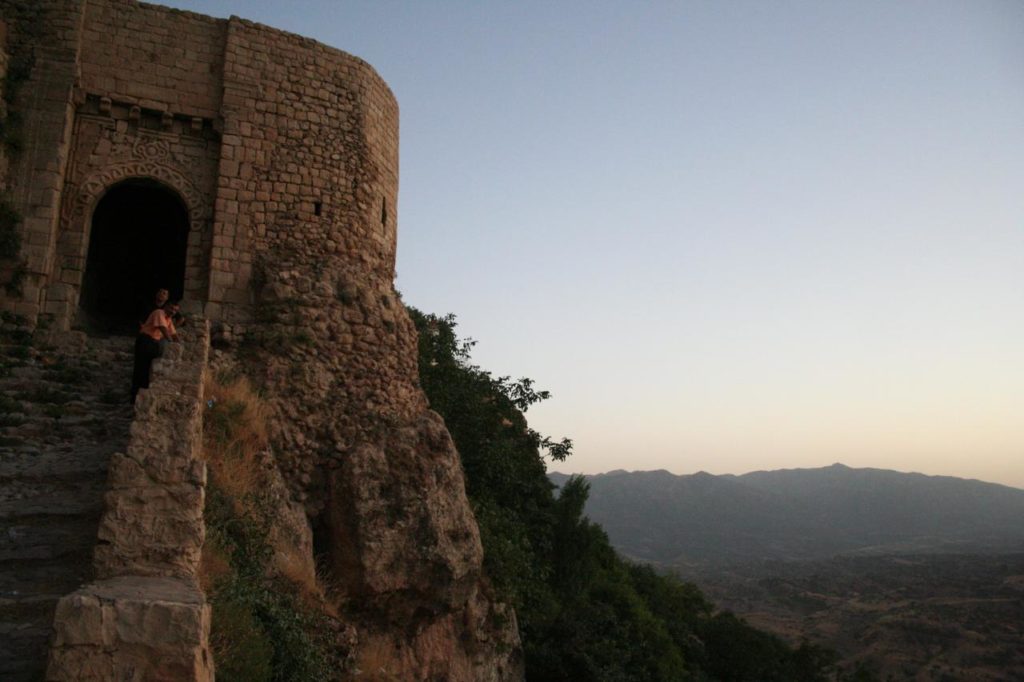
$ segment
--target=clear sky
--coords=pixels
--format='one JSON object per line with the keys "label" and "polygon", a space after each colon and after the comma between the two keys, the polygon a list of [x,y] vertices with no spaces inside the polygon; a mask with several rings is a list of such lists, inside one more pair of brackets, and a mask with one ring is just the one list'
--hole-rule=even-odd
{"label": "clear sky", "polygon": [[390,84],[402,107],[398,286],[407,302],[429,312],[457,314],[462,334],[478,339],[476,362],[498,374],[532,377],[555,397],[530,411],[531,424],[548,435],[573,437],[577,453],[555,469],[592,473],[616,469],[725,473],[843,463],[982,479],[1024,488],[1024,3],[1007,0],[892,2],[498,1],[170,0],[166,4],[217,16],[237,15],[318,39],[368,60]]}

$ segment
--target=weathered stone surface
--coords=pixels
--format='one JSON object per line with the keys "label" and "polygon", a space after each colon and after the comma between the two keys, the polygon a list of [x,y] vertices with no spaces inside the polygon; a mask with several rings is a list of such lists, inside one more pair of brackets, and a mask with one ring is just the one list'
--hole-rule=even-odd
{"label": "weathered stone surface", "polygon": [[165,357],[157,361],[151,388],[140,391],[125,454],[117,453],[111,459],[104,514],[99,527],[95,561],[97,576],[103,578],[125,575],[195,577],[205,536],[203,517],[205,501],[206,467],[200,457],[202,414],[202,377],[207,357],[209,333],[206,322],[194,322],[191,329],[181,332],[185,342],[171,346]]}
{"label": "weathered stone surface", "polygon": [[424,680],[447,680],[473,682],[502,682],[524,679],[524,664],[514,610],[475,590],[461,609],[424,623],[413,631],[398,632],[367,628],[361,643],[360,672],[371,676],[379,674],[383,679]]}
{"label": "weathered stone surface", "polygon": [[[270,409],[273,456],[294,499],[302,502],[317,539],[317,551],[326,554],[329,581],[340,594],[359,636],[356,657],[385,655],[397,679],[509,680],[522,679],[521,652],[512,612],[482,589],[482,552],[478,531],[467,500],[459,456],[441,419],[429,410],[418,382],[415,330],[388,280],[329,257],[318,261],[316,269],[304,268],[291,259],[278,262],[279,270],[267,271],[265,289],[275,301],[284,296],[289,305],[279,309],[267,303],[258,333],[268,344],[248,344],[245,361],[222,351],[215,354],[216,369],[230,371],[242,364],[261,386]],[[296,330],[314,330],[299,342]]]}
{"label": "weathered stone surface", "polygon": [[210,621],[210,609],[194,581],[169,578],[120,577],[96,582],[61,599],[56,609],[54,638],[46,677],[47,681],[70,680],[105,682],[112,680],[184,682],[213,680],[212,662],[207,643]]}
{"label": "weathered stone surface", "polygon": [[480,577],[482,550],[476,524],[469,507],[457,453],[440,417],[432,412],[424,412],[415,424],[389,431],[380,444],[364,444],[352,449],[330,476],[327,521],[332,534],[332,564],[351,599],[368,605],[398,622],[408,623],[418,615],[444,613],[458,609],[473,594]]}
{"label": "weathered stone surface", "polygon": [[209,651],[210,610],[195,578],[205,533],[203,518],[206,475],[205,464],[198,458],[201,438],[201,386],[208,348],[208,325],[200,320],[182,335],[186,340],[160,361],[161,367],[150,388],[141,391],[125,454],[116,453],[111,459],[105,510],[99,529],[94,561],[98,581],[60,599],[55,615],[47,680],[173,680],[200,681],[213,680],[213,664]]}
{"label": "weathered stone surface", "polygon": [[293,499],[287,486],[274,460],[271,452],[265,451],[261,463],[264,473],[264,491],[274,510],[268,541],[274,552],[272,559],[272,570],[279,574],[288,575],[290,579],[303,581],[307,584],[314,584],[317,579],[317,569],[311,524],[302,505]]}
{"label": "weathered stone surface", "polygon": [[[194,575],[199,560],[204,534],[202,511],[204,504],[204,487],[193,484],[146,484],[135,487],[111,489],[106,496],[107,507],[98,532],[99,544],[96,551],[97,568],[100,576],[123,575]],[[119,468],[137,466],[130,460],[122,457],[113,463]]]}

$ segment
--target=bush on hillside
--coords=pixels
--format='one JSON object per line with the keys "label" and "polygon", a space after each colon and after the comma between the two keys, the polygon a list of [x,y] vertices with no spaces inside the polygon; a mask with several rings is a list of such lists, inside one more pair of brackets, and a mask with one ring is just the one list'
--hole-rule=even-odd
{"label": "bush on hillside", "polygon": [[444,419],[462,458],[468,494],[479,524],[485,552],[485,568],[500,594],[516,608],[529,680],[581,682],[703,680],[814,681],[827,679],[835,658],[831,652],[807,644],[796,650],[729,613],[717,613],[696,587],[622,560],[613,550],[604,531],[582,515],[589,488],[584,478],[570,478],[557,496],[547,477],[545,458],[563,460],[573,449],[570,439],[552,440],[529,428],[524,415],[530,406],[551,396],[535,388],[531,380],[495,376],[471,363],[472,341],[459,340],[453,315],[440,317],[408,309],[419,331],[419,366],[421,383],[433,407]]}

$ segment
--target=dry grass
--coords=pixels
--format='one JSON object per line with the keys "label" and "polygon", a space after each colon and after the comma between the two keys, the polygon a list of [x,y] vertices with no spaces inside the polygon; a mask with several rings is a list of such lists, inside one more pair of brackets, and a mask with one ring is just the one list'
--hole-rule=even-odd
{"label": "dry grass", "polygon": [[208,374],[204,379],[203,455],[210,475],[207,536],[199,568],[199,580],[211,601],[213,614],[211,644],[220,677],[227,679],[279,680],[286,671],[288,679],[325,679],[335,657],[326,639],[319,634],[327,605],[311,556],[306,559],[287,530],[291,510],[275,508],[288,493],[275,470],[268,440],[268,410],[245,377],[222,383]]}
{"label": "dry grass", "polygon": [[[261,476],[259,461],[260,454],[267,444],[265,410],[258,395],[244,377],[225,384],[218,382],[208,373],[204,378],[204,393],[207,403],[204,418],[202,454],[207,463],[212,482],[231,499],[237,514],[247,514],[246,502],[259,487]],[[232,573],[229,556],[208,534],[203,547],[198,573],[201,586],[210,595],[217,580]]]}
{"label": "dry grass", "polygon": [[339,617],[339,611],[334,601],[328,598],[333,590],[329,579],[306,558],[298,548],[286,545],[276,549],[273,561],[273,570],[275,574],[286,580],[296,588],[299,597],[307,607],[322,611],[331,617]]}
{"label": "dry grass", "polygon": [[261,478],[260,456],[267,446],[266,410],[259,396],[245,377],[240,377],[228,383],[221,384],[208,374],[204,380],[204,392],[208,406],[204,421],[204,456],[215,484],[234,500],[242,500],[259,489]]}
{"label": "dry grass", "polygon": [[274,568],[276,573],[300,589],[302,594],[318,595],[322,594],[314,573],[310,570],[309,563],[302,557],[297,549],[289,546],[278,548],[274,555]]}
{"label": "dry grass", "polygon": [[360,646],[356,659],[357,679],[369,682],[401,682],[401,679],[391,670],[403,670],[402,662],[396,654],[394,645],[385,637],[371,637]]}
{"label": "dry grass", "polygon": [[316,575],[316,580],[325,599],[324,606],[326,612],[335,617],[340,618],[344,610],[348,599],[346,594],[341,588],[340,584],[336,577],[332,576],[327,568],[318,564]]}
{"label": "dry grass", "polygon": [[[209,374],[204,379],[204,393],[207,403],[204,425],[204,453],[213,483],[231,500],[237,514],[247,516],[256,511],[249,507],[257,493],[266,490],[267,481],[263,468],[268,442],[266,409],[259,395],[244,376],[222,384]],[[331,588],[328,580],[316,570],[311,558],[305,558],[299,549],[284,541],[275,547],[271,571],[294,585],[300,598],[308,606],[322,609],[331,615],[337,615],[337,606],[326,598]],[[200,570],[213,581],[231,569],[222,551],[207,541]]]}

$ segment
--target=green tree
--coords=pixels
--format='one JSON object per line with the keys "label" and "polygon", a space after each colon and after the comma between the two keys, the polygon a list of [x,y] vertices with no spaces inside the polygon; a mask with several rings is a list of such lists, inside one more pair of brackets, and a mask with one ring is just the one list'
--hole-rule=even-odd
{"label": "green tree", "polygon": [[460,453],[469,497],[479,526],[485,553],[485,568],[499,593],[516,608],[529,680],[587,682],[706,680],[822,680],[829,656],[808,644],[795,652],[778,639],[753,628],[731,614],[718,614],[696,587],[624,561],[615,552],[603,530],[583,515],[590,486],[582,477],[570,477],[557,496],[547,476],[546,460],[562,460],[571,454],[572,440],[546,438],[529,427],[523,414],[533,405],[551,397],[527,378],[495,377],[470,362],[474,342],[457,338],[455,317],[431,315],[408,309],[418,329],[420,381],[433,409],[442,415]]}

